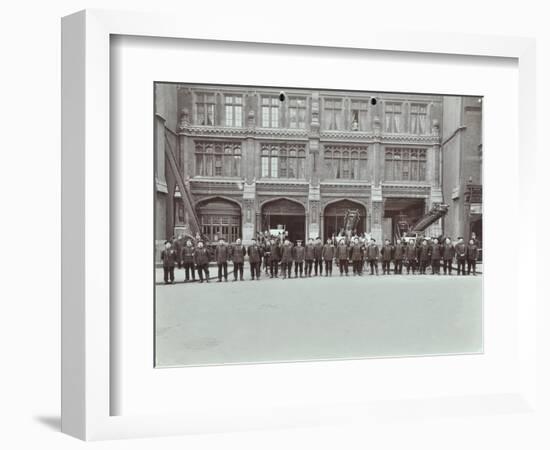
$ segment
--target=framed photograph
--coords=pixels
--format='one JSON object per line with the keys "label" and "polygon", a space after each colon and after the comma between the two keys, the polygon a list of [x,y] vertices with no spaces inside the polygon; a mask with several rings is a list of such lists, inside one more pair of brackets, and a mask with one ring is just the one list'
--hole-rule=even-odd
{"label": "framed photograph", "polygon": [[[176,18],[165,15],[95,11],[79,12],[63,19],[63,250],[62,429],[67,433],[86,440],[328,424],[367,423],[383,419],[396,422],[452,416],[471,418],[508,412],[534,418],[537,414],[535,273],[518,263],[519,248],[501,244],[510,241],[510,231],[534,224],[534,198],[528,175],[534,168],[534,42],[528,39],[362,31],[356,34],[342,25],[336,34],[291,31],[283,36],[258,29],[237,32],[228,24],[208,33],[197,23],[182,29]],[[524,248],[520,258],[535,261],[535,248]]]}

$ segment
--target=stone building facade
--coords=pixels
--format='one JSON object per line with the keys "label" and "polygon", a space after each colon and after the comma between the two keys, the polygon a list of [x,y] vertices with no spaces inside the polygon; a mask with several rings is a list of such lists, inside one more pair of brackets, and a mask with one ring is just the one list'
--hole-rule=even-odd
{"label": "stone building facade", "polygon": [[[155,87],[156,221],[156,238],[160,241],[189,228],[193,220],[212,241],[222,236],[231,241],[241,236],[246,243],[257,233],[267,229],[286,228],[292,240],[318,236],[325,239],[342,227],[344,211],[349,208],[358,209],[361,216],[357,232],[369,234],[379,241],[394,236],[397,228],[411,225],[435,204],[445,201],[443,169],[455,170],[454,166],[443,164],[442,140],[460,120],[445,120],[446,109],[461,110],[467,100],[458,97],[449,103],[444,96],[370,92],[156,83]],[[430,227],[426,234],[438,235],[444,232],[440,221]],[[480,130],[481,114],[467,116]],[[469,148],[473,143],[464,137],[460,145]],[[461,214],[465,208],[455,207],[456,214]],[[452,139],[445,142],[451,152]],[[178,178],[184,185],[183,190],[178,184]],[[461,117],[460,110],[454,116]]]}

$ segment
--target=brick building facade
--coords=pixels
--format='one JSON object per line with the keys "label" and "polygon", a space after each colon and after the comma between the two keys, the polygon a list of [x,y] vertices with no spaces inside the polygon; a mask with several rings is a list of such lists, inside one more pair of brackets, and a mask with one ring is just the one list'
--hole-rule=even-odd
{"label": "brick building facade", "polygon": [[[324,239],[340,228],[346,208],[358,209],[361,215],[357,232],[369,234],[379,240],[393,238],[397,227],[411,225],[436,203],[448,203],[451,208],[448,217],[431,226],[427,234],[466,234],[477,209],[467,191],[476,186],[481,187],[481,105],[477,98],[432,95],[322,90],[156,83],[155,88],[155,124],[156,240],[161,241],[188,228],[193,219],[212,241],[222,236],[231,241],[241,236],[246,243],[258,232],[284,226],[293,240],[319,236]],[[286,94],[283,101],[278,97],[282,90]]]}

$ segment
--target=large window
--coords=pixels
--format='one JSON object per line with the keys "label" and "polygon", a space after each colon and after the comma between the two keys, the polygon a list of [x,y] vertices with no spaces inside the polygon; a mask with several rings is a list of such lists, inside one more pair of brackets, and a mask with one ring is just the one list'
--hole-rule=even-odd
{"label": "large window", "polygon": [[414,134],[425,134],[427,131],[427,105],[423,104],[411,104],[410,117],[410,132]]}
{"label": "large window", "polygon": [[305,179],[305,144],[262,144],[261,151],[261,174],[262,178],[290,178]]}
{"label": "large window", "polygon": [[352,131],[363,131],[367,130],[367,115],[368,101],[364,100],[351,100],[351,127]]}
{"label": "large window", "polygon": [[324,158],[325,164],[325,174],[326,178],[331,179],[358,180],[368,180],[367,163],[367,147],[345,146],[325,146]]}
{"label": "large window", "polygon": [[195,159],[196,167],[195,174],[199,176],[224,177],[238,177],[241,173],[241,143],[221,142],[195,141]]}
{"label": "large window", "polygon": [[197,93],[196,96],[196,123],[199,125],[215,125],[215,97],[213,93]]}
{"label": "large window", "polygon": [[278,97],[274,96],[266,96],[261,98],[262,127],[271,128],[279,128],[279,101]]}
{"label": "large window", "polygon": [[325,129],[332,130],[341,130],[343,127],[343,118],[342,99],[334,99],[328,98],[324,100],[324,125]]}
{"label": "large window", "polygon": [[306,124],[306,98],[290,98],[288,112],[289,110],[289,127],[291,128],[304,129]]}
{"label": "large window", "polygon": [[386,148],[385,155],[385,180],[394,181],[426,181],[426,149],[404,148]]}
{"label": "large window", "polygon": [[401,103],[387,102],[385,106],[385,131],[389,133],[400,133],[402,130],[402,121],[401,119],[402,107]]}
{"label": "large window", "polygon": [[225,126],[230,127],[242,127],[242,96],[238,95],[225,95]]}

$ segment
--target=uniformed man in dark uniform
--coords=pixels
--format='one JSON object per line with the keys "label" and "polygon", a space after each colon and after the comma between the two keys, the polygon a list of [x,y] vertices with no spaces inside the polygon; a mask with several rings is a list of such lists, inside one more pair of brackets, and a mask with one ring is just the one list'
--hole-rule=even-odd
{"label": "uniformed man in dark uniform", "polygon": [[327,243],[323,247],[322,253],[322,257],[325,263],[325,276],[332,276],[332,268],[333,260],[335,256],[335,247],[333,244],[331,239],[327,239]]}
{"label": "uniformed man in dark uniform", "polygon": [[174,238],[173,247],[176,252],[176,260],[178,269],[181,269],[183,264],[183,257],[182,252],[185,246],[185,243],[182,234],[179,234],[176,240]]}
{"label": "uniformed man in dark uniform", "polygon": [[281,249],[281,268],[283,275],[283,279],[291,278],[292,263],[293,257],[293,253],[292,246],[291,242],[287,239],[285,239],[284,243]]}
{"label": "uniformed man in dark uniform", "polygon": [[446,238],[443,247],[442,255],[443,257],[443,270],[444,274],[452,275],[452,263],[455,253],[455,249],[452,244],[450,238]]}
{"label": "uniformed man in dark uniform", "polygon": [[384,244],[381,250],[382,262],[383,275],[390,274],[390,264],[393,257],[393,253],[394,249],[392,245],[391,244],[389,239],[386,239]]}
{"label": "uniformed man in dark uniform", "polygon": [[[200,281],[200,283],[203,283],[205,277],[206,282],[209,283],[209,257],[207,249],[204,246],[203,242],[199,240],[197,243],[197,247],[194,253],[194,261],[196,266]],[[203,276],[203,271],[204,273],[204,279]]]}
{"label": "uniformed man in dark uniform", "polygon": [[466,275],[466,267],[467,248],[462,237],[458,237],[458,241],[455,247],[456,258],[457,264],[457,275]]}
{"label": "uniformed man in dark uniform", "polygon": [[420,273],[422,274],[426,274],[426,268],[430,260],[430,248],[428,245],[428,241],[425,239],[423,239],[420,247],[418,251],[418,257],[420,265]]}
{"label": "uniformed man in dark uniform", "polygon": [[190,281],[189,273],[191,272],[192,280],[195,281],[194,256],[195,249],[193,246],[191,239],[188,239],[182,249],[181,253],[181,257],[185,271],[185,283]]}
{"label": "uniformed man in dark uniform", "polygon": [[163,261],[164,281],[165,284],[174,283],[174,269],[176,264],[177,254],[176,250],[172,246],[171,242],[167,240],[165,243],[165,247],[161,254],[161,260]]}
{"label": "uniformed man in dark uniform", "polygon": [[343,276],[344,272],[347,277],[348,275],[348,268],[349,252],[348,247],[344,238],[341,238],[336,249],[336,260],[339,266],[340,276]]}
{"label": "uniformed man in dark uniform", "polygon": [[350,251],[350,257],[352,262],[353,272],[354,276],[362,275],[362,270],[364,255],[364,248],[360,241],[358,237],[355,237],[353,244]]}
{"label": "uniformed man in dark uniform", "polygon": [[224,237],[220,238],[215,250],[215,259],[217,263],[218,269],[218,282],[222,282],[222,276],[227,283],[227,264],[229,257],[229,248],[225,241]]}
{"label": "uniformed man in dark uniform", "polygon": [[397,239],[393,254],[394,262],[394,274],[402,274],[403,266],[403,261],[405,254],[405,247],[402,242],[401,239]]}
{"label": "uniformed man in dark uniform", "polygon": [[374,238],[371,238],[369,245],[367,247],[366,255],[370,268],[370,275],[374,275],[376,271],[377,276],[378,274],[378,265],[379,249]]}
{"label": "uniformed man in dark uniform", "polygon": [[278,273],[280,257],[280,251],[281,249],[279,245],[278,240],[272,238],[268,245],[269,250],[268,261],[270,273],[271,278],[275,277],[276,278],[278,277]]}
{"label": "uniformed man in dark uniform", "polygon": [[319,236],[316,239],[314,251],[314,258],[315,276],[319,275],[322,276],[323,270],[323,259],[322,255],[323,251],[323,244]]}
{"label": "uniformed man in dark uniform", "polygon": [[305,274],[307,277],[311,277],[313,265],[313,262],[315,258],[315,246],[312,238],[311,237],[305,247]]}
{"label": "uniformed man in dark uniform", "polygon": [[479,254],[479,250],[477,245],[474,239],[470,239],[469,244],[467,247],[467,272],[469,276],[472,271],[474,277],[476,274],[476,265]]}
{"label": "uniformed man in dark uniform", "polygon": [[405,257],[407,270],[407,274],[409,274],[411,269],[414,276],[417,266],[417,249],[416,244],[414,240],[410,240],[405,250]]}
{"label": "uniformed man in dark uniform", "polygon": [[293,254],[294,268],[295,278],[298,278],[298,272],[301,279],[303,276],[303,268],[305,256],[305,249],[302,245],[302,241],[297,239],[297,245],[293,249]]}
{"label": "uniformed man in dark uniform", "polygon": [[261,269],[262,251],[261,247],[257,243],[256,239],[252,238],[252,242],[247,251],[249,259],[250,268],[251,274],[251,279],[260,280]]}
{"label": "uniformed man in dark uniform", "polygon": [[433,238],[431,247],[430,248],[430,256],[432,268],[432,275],[435,274],[440,275],[440,264],[442,256],[442,249],[437,238]]}
{"label": "uniformed man in dark uniform", "polygon": [[233,262],[233,266],[234,280],[232,281],[236,281],[239,279],[244,282],[243,274],[244,270],[244,261],[246,254],[246,249],[242,243],[240,238],[236,240],[235,244],[231,246],[230,251],[230,257]]}

